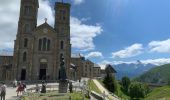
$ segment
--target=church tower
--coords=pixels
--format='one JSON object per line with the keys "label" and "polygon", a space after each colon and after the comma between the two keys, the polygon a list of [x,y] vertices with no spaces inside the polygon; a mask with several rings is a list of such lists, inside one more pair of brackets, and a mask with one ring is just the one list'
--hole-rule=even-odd
{"label": "church tower", "polygon": [[[56,1],[55,8],[55,24],[54,28],[57,33],[58,41],[58,50],[59,54],[58,56],[59,58],[63,55],[65,63],[67,78],[69,78],[70,74],[69,76],[70,71],[69,73],[70,66],[71,52],[70,36],[70,9],[71,5],[69,3],[57,2]],[[61,63],[58,63],[58,67],[59,65]],[[58,62],[60,62],[59,60]]]}
{"label": "church tower", "polygon": [[38,5],[38,0],[21,0],[20,15],[19,17],[18,28],[16,39],[14,43],[15,43],[14,49],[14,53],[13,70],[13,76],[18,80],[29,80],[30,74],[29,76],[30,70],[29,66],[31,66],[31,62],[27,59],[30,59],[32,56],[31,49],[32,51],[32,43],[31,45],[32,37],[32,32],[37,26],[37,19],[39,4]]}
{"label": "church tower", "polygon": [[34,80],[58,80],[60,76],[61,62],[61,58],[64,58],[64,64],[61,68],[65,68],[66,71],[64,71],[68,79],[69,78],[70,78],[69,72],[70,66],[71,54],[70,33],[70,4],[61,2],[56,2],[55,5],[55,26],[51,27],[48,23],[46,18],[45,22],[38,26],[37,25],[37,18],[39,5],[38,0],[21,0],[20,16],[19,19],[18,26],[18,30],[15,42],[14,51],[13,69],[13,73],[14,79],[21,80],[31,81]]}

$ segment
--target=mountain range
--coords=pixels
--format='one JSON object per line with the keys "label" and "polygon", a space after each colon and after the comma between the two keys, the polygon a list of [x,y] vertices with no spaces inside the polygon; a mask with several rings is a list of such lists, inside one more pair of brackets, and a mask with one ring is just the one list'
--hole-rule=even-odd
{"label": "mountain range", "polygon": [[159,84],[169,83],[170,81],[170,64],[166,64],[164,65],[163,65],[153,68],[146,72],[141,75],[134,80],[136,80],[140,82],[150,83]]}
{"label": "mountain range", "polygon": [[152,68],[157,66],[155,65],[150,63],[146,64],[142,63],[142,62],[138,60],[134,63],[124,63],[113,65],[114,69],[117,71],[116,76],[116,78],[120,80],[122,77],[126,76],[130,78],[134,78],[141,75],[142,74],[146,72]]}

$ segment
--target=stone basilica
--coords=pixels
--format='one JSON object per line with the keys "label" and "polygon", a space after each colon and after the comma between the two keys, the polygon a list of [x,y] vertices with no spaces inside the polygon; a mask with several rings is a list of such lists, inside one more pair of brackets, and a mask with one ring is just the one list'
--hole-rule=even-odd
{"label": "stone basilica", "polygon": [[13,60],[13,79],[15,78],[18,80],[40,80],[44,79],[53,80],[57,80],[59,76],[60,60],[61,56],[63,56],[65,61],[65,65],[63,66],[65,67],[67,76],[69,76],[70,63],[71,55],[70,33],[70,4],[66,3],[58,2],[56,2],[55,7],[55,19],[54,28],[47,23],[47,18],[46,20],[42,25],[38,26],[37,25],[37,19],[39,4],[38,0],[21,0],[20,15],[18,25],[18,29],[16,38],[15,42]]}

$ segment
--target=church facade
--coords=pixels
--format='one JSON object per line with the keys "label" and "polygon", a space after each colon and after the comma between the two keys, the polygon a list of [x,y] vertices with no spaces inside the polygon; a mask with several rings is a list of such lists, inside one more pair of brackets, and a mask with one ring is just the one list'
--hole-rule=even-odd
{"label": "church facade", "polygon": [[50,26],[47,22],[47,18],[45,21],[42,25],[38,26],[37,25],[37,19],[39,4],[38,0],[21,0],[20,15],[18,23],[18,29],[16,38],[15,42],[13,60],[13,77],[18,80],[26,80],[30,81],[35,80],[58,80],[59,76],[59,71],[61,58],[63,55],[65,63],[64,66],[66,70],[67,77],[69,78],[69,74],[71,55],[70,33],[70,4],[66,3],[58,2],[55,3],[55,18],[54,27]]}

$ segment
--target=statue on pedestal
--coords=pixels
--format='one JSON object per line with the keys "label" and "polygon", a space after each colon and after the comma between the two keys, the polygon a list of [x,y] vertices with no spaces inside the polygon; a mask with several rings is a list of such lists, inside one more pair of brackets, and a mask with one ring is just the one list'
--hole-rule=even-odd
{"label": "statue on pedestal", "polygon": [[68,86],[68,82],[66,74],[65,64],[63,54],[61,54],[60,59],[60,63],[59,76],[59,93],[67,93],[67,92],[68,88],[67,90]]}
{"label": "statue on pedestal", "polygon": [[60,57],[60,63],[59,76],[59,80],[61,81],[65,81],[67,79],[66,72],[64,58],[62,54]]}

